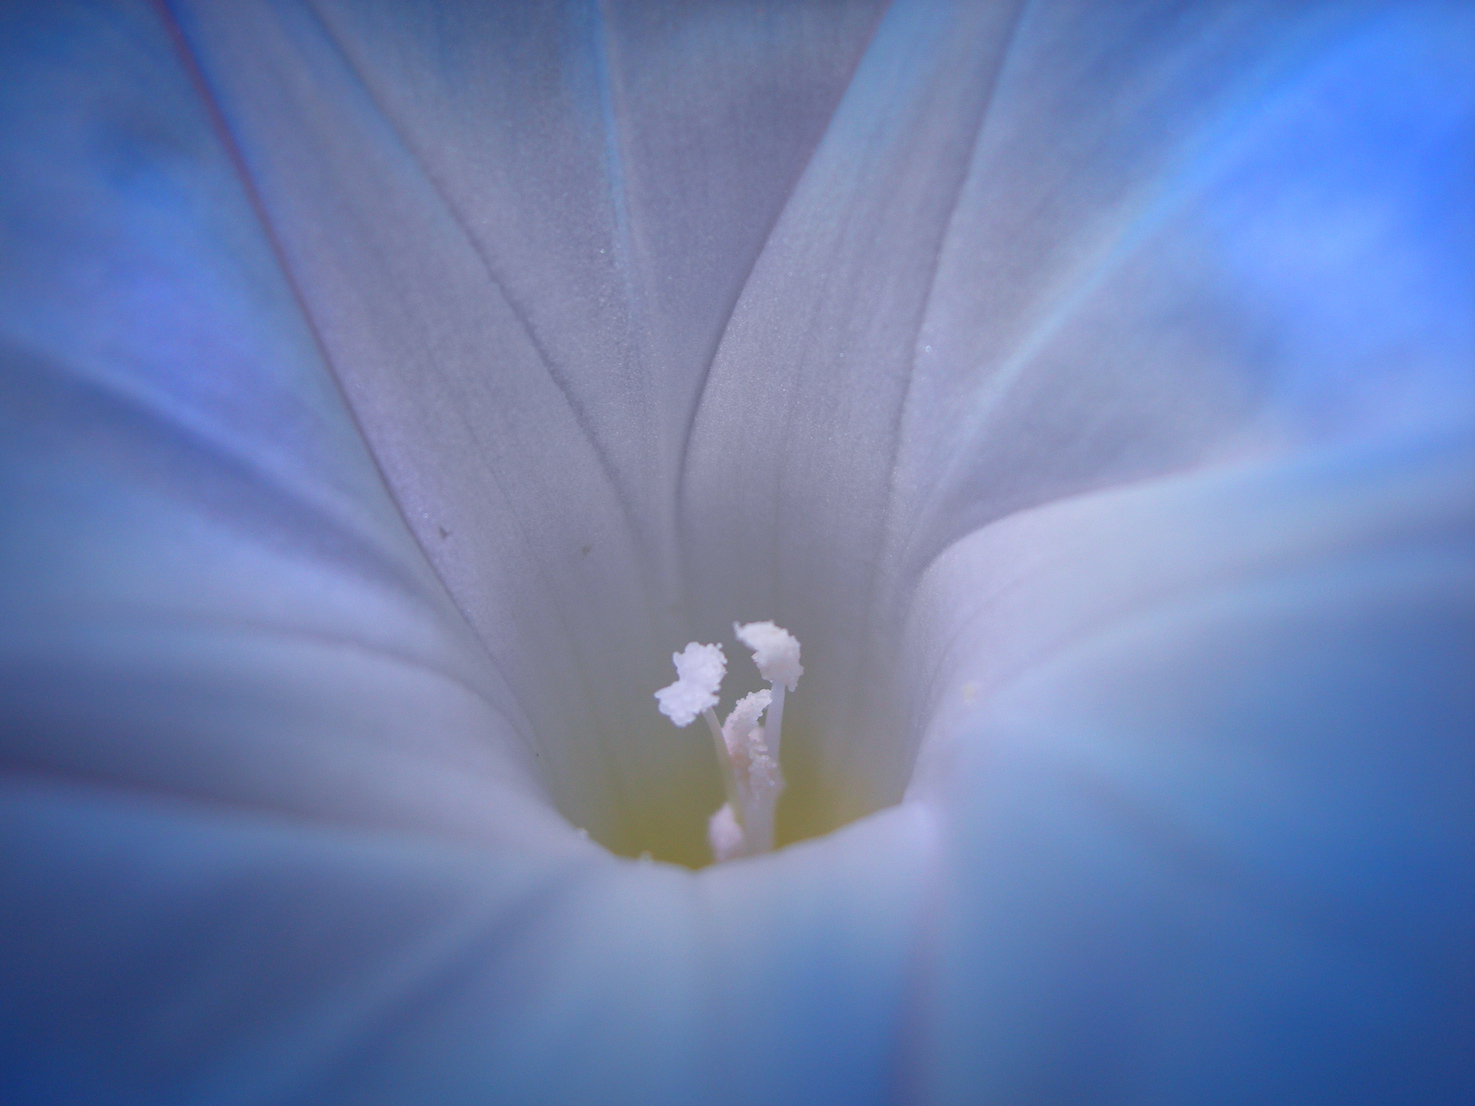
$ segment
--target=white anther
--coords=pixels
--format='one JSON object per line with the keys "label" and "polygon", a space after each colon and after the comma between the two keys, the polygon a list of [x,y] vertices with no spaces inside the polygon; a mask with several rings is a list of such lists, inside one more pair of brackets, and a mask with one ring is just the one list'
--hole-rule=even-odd
{"label": "white anther", "polygon": [[745,855],[746,849],[742,828],[738,823],[731,803],[725,803],[709,820],[708,836],[714,859],[719,862],[730,860]]}
{"label": "white anther", "polygon": [[686,727],[701,713],[716,706],[721,683],[725,674],[726,660],[720,645],[690,642],[681,653],[672,654],[678,677],[674,683],[655,692],[660,711],[679,727]]}
{"label": "white anther", "polygon": [[740,699],[722,726],[722,734],[728,754],[735,761],[746,757],[754,739],[754,731],[759,729],[759,721],[765,709],[769,707],[772,696],[769,690],[761,690],[749,694]]}
{"label": "white anther", "polygon": [[795,637],[771,621],[764,621],[740,625],[734,622],[734,631],[740,641],[754,651],[754,661],[762,677],[770,682],[772,701],[767,712],[766,741],[770,754],[777,763],[779,758],[786,689],[793,692],[803,671],[800,661],[800,644]]}
{"label": "white anther", "polygon": [[783,684],[790,691],[795,690],[803,669],[800,664],[800,645],[795,637],[771,621],[763,621],[741,625],[734,623],[735,634],[742,643],[754,652],[754,661],[763,679],[776,684]]}

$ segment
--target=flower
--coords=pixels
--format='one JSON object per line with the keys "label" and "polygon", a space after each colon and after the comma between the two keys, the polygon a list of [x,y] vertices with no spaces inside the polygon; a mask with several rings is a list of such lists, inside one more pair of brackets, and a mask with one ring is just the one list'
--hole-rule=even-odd
{"label": "flower", "polygon": [[[0,1077],[6,1101],[1073,1102],[1466,1101],[1472,1075],[1472,386],[1475,286],[1472,12],[1456,3],[896,3],[663,5],[120,2],[23,4],[6,14],[0,112],[0,502],[3,506]],[[709,740],[654,715],[673,651],[770,618],[803,641],[805,677],[785,716],[779,852],[692,871],[706,859],[706,822],[723,794]]]}

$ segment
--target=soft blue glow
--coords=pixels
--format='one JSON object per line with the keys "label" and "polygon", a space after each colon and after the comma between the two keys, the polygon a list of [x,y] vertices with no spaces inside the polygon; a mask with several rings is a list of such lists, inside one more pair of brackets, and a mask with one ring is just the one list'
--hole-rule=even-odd
{"label": "soft blue glow", "polygon": [[[0,20],[0,1092],[3,1102],[767,1103],[1468,1103],[1475,1079],[1475,24],[1468,3],[1266,2],[728,3],[82,0],[9,6]],[[804,685],[785,705],[777,851],[707,868],[706,826],[723,793],[709,735],[668,725],[653,708],[675,650],[766,618],[803,641]],[[746,662],[729,675],[724,701],[760,686]]]}

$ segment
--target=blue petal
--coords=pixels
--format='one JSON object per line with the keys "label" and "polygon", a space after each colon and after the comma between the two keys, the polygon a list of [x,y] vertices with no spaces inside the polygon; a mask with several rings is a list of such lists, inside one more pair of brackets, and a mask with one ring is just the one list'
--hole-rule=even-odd
{"label": "blue petal", "polygon": [[106,18],[61,9],[28,15],[8,37],[3,189],[5,236],[3,316],[3,577],[7,764],[18,770],[99,776],[148,787],[329,815],[490,828],[491,821],[466,799],[467,775],[532,779],[522,721],[398,516],[319,356],[236,174],[153,12],[121,10]]}
{"label": "blue petal", "polygon": [[937,564],[915,623],[914,663],[936,680],[915,707],[929,728],[912,795],[944,808],[944,907],[924,1081],[941,1102],[970,1101],[981,1084],[1008,1100],[1135,1102],[1464,1101],[1475,1074],[1461,1039],[1475,1018],[1468,945],[1475,928],[1475,756],[1475,693],[1475,450],[1468,437],[1432,436],[1322,451],[1317,457],[1161,481],[1030,511],[976,534]]}

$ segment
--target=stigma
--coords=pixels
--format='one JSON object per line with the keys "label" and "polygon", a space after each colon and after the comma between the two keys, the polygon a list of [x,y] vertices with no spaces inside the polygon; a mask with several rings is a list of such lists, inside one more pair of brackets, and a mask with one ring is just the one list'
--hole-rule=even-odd
{"label": "stigma", "polygon": [[799,662],[800,646],[796,638],[770,621],[734,625],[735,637],[752,651],[755,665],[770,687],[740,698],[720,725],[714,709],[718,704],[721,681],[726,673],[726,659],[720,645],[692,642],[673,656],[678,680],[655,693],[660,711],[679,727],[688,726],[700,713],[711,733],[727,800],[709,821],[708,837],[715,861],[723,861],[772,851],[776,805],[784,786],[779,760],[785,692],[794,691],[803,670]]}

